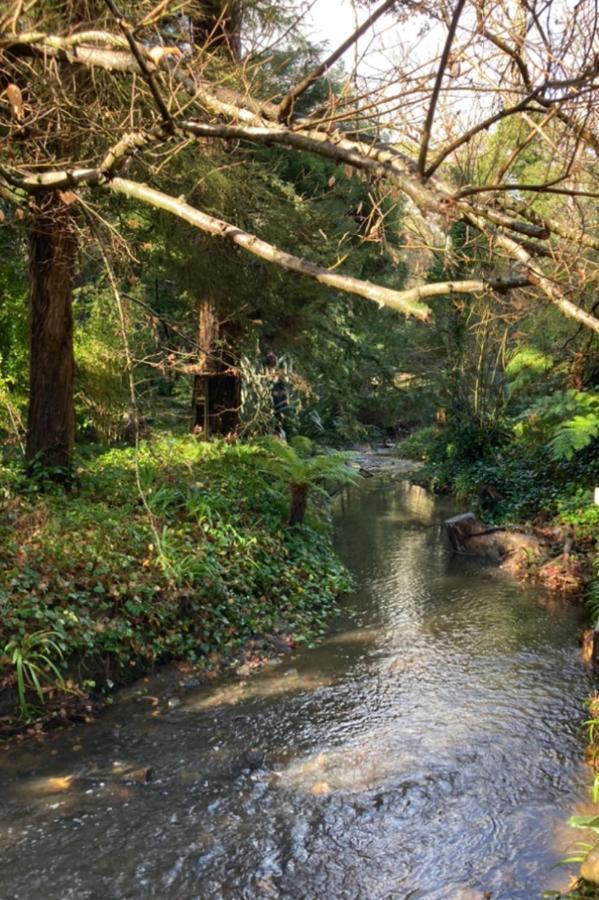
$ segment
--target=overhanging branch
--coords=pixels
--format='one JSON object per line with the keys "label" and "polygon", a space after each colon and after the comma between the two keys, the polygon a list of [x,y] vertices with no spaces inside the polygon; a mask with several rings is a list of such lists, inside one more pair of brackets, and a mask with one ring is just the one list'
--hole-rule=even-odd
{"label": "overhanging branch", "polygon": [[[103,184],[111,190],[172,214],[207,233],[224,239],[242,248],[260,258],[290,272],[311,278],[326,286],[363,297],[383,306],[387,306],[407,315],[426,321],[431,313],[426,306],[419,302],[418,288],[411,291],[397,291],[343,274],[335,270],[325,268],[289,253],[233,225],[201,211],[182,200],[168,195],[146,185],[116,176]],[[430,289],[436,285],[423,286]]]}

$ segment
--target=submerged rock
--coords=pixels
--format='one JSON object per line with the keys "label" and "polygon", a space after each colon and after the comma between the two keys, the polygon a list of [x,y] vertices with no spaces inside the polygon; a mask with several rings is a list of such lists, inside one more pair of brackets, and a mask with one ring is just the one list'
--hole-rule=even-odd
{"label": "submerged rock", "polygon": [[265,755],[263,751],[255,748],[245,751],[243,759],[246,766],[253,771],[263,767],[265,759]]}
{"label": "submerged rock", "polygon": [[124,782],[135,783],[148,783],[154,778],[154,768],[151,766],[143,766],[135,768],[129,767],[122,763],[115,761],[112,767],[113,774],[119,776]]}
{"label": "submerged rock", "polygon": [[313,796],[326,796],[331,793],[331,786],[325,781],[314,784],[310,791]]}
{"label": "submerged rock", "polygon": [[182,700],[175,696],[168,698],[167,702],[167,706],[169,709],[173,709],[177,708],[182,705]]}

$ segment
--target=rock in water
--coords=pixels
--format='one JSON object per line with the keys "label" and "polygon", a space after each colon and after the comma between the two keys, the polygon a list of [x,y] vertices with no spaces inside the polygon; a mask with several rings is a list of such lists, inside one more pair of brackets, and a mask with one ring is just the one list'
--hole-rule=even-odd
{"label": "rock in water", "polygon": [[149,783],[154,778],[154,768],[151,766],[145,766],[134,769],[127,769],[122,772],[122,779],[126,782],[145,784]]}
{"label": "rock in water", "polygon": [[473,513],[468,512],[446,520],[445,526],[448,537],[453,550],[460,553],[467,552],[468,548],[466,544],[468,538],[473,534],[479,533],[483,531],[485,527],[482,522],[477,519]]}
{"label": "rock in water", "polygon": [[580,867],[580,877],[594,884],[599,884],[599,848],[594,848],[587,856]]}
{"label": "rock in water", "polygon": [[331,793],[331,788],[327,782],[319,782],[314,784],[310,792],[314,796],[325,796]]}
{"label": "rock in water", "polygon": [[254,771],[262,767],[264,764],[265,755],[263,751],[255,748],[251,748],[244,753],[244,763],[250,770]]}

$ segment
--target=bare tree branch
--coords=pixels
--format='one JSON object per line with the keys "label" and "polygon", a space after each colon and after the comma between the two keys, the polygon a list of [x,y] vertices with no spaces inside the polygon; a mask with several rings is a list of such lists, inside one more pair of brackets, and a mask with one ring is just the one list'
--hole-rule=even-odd
{"label": "bare tree branch", "polygon": [[150,90],[160,114],[162,120],[162,124],[166,131],[170,133],[174,132],[174,124],[170,113],[166,104],[163,99],[152,72],[148,66],[146,59],[139,46],[133,34],[132,30],[117,6],[114,0],[103,0],[116,18],[142,74]]}
{"label": "bare tree branch", "polygon": [[280,103],[278,115],[279,121],[288,123],[293,113],[293,107],[296,100],[313,84],[329,70],[362,35],[366,33],[377,20],[392,8],[397,0],[385,0],[343,43],[320,64],[289,91]]}
{"label": "bare tree branch", "polygon": [[435,113],[441,87],[449,60],[451,49],[459,21],[465,4],[465,0],[458,0],[450,24],[448,33],[439,65],[437,71],[435,82],[422,134],[421,143],[417,166],[421,176],[425,173],[427,155]]}

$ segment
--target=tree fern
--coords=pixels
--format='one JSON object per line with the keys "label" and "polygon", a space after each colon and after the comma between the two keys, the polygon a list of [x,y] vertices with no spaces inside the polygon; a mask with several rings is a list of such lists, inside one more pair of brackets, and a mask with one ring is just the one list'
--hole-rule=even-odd
{"label": "tree fern", "polygon": [[515,429],[517,434],[524,442],[534,446],[547,442],[551,455],[556,459],[569,459],[577,452],[587,447],[599,437],[599,395],[595,392],[585,392],[573,390],[555,392],[538,399],[519,416]]}
{"label": "tree fern", "polygon": [[273,437],[263,439],[261,443],[266,452],[265,469],[279,479],[287,483],[290,497],[289,525],[301,524],[304,519],[308,495],[312,488],[324,483],[347,483],[355,480],[355,473],[347,464],[349,455],[339,452],[309,456],[300,455],[296,449],[285,442]]}

